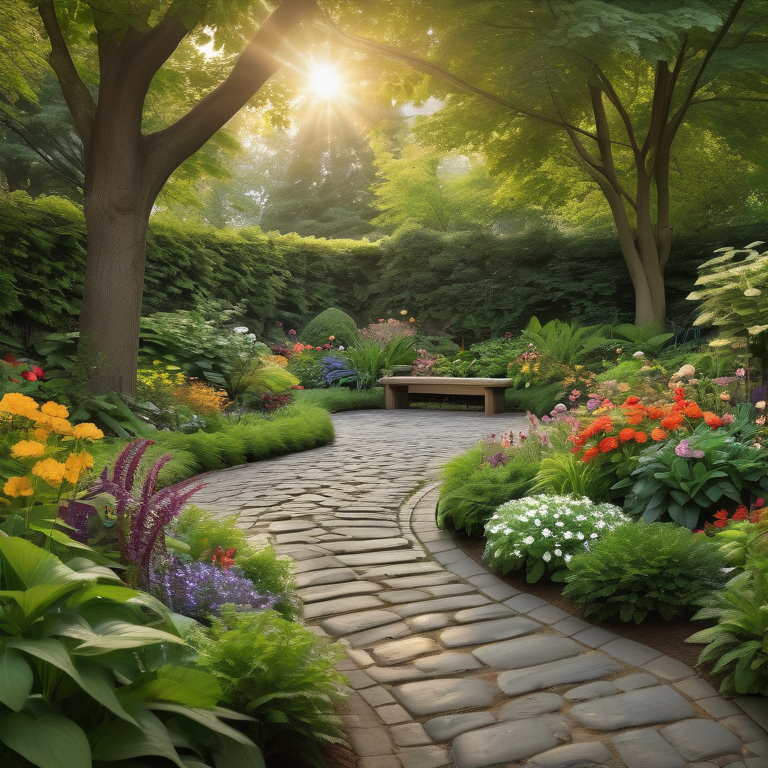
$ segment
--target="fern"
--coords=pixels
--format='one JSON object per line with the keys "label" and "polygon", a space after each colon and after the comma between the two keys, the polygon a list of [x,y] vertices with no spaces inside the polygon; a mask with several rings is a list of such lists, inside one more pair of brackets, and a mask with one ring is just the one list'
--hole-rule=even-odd
{"label": "fern", "polygon": [[595,501],[608,500],[608,491],[611,480],[599,465],[592,463],[586,463],[577,459],[570,453],[561,453],[557,452],[542,459],[540,467],[531,490],[534,493],[552,493],[558,495],[573,495],[577,497],[588,497]]}

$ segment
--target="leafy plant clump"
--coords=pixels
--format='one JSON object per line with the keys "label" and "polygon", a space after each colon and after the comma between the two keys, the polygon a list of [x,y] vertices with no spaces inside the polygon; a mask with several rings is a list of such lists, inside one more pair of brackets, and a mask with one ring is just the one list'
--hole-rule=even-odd
{"label": "leafy plant clump", "polygon": [[723,586],[727,579],[722,569],[725,563],[717,542],[701,534],[695,534],[673,523],[631,523],[609,532],[588,551],[575,557],[569,563],[570,574],[563,594],[572,597],[582,608],[586,617],[599,621],[617,616],[621,621],[641,623],[649,613],[657,613],[667,620],[688,615],[697,603]]}
{"label": "leafy plant clump", "polygon": [[369,390],[358,390],[336,387],[325,389],[319,389],[299,391],[295,395],[296,403],[302,405],[309,404],[322,408],[331,413],[353,410],[372,409],[379,409],[384,408],[384,391],[382,387],[374,387]]}
{"label": "leafy plant clump", "polygon": [[332,336],[335,343],[347,347],[359,340],[360,335],[355,322],[351,317],[341,310],[332,307],[325,310],[312,319],[302,331],[299,337],[306,343],[321,346],[329,342]]}
{"label": "leafy plant clump", "polygon": [[223,693],[214,675],[182,664],[180,621],[156,599],[121,585],[113,572],[80,557],[66,564],[28,541],[3,535],[0,539],[0,633],[4,638],[0,651],[0,763],[5,768],[80,768],[136,760],[169,763],[240,768],[263,765],[258,748],[243,734],[226,724],[222,718],[240,718],[239,714],[218,707]]}
{"label": "leafy plant clump", "polygon": [[768,651],[764,641],[768,633],[768,575],[764,568],[750,568],[731,579],[724,589],[713,592],[705,597],[702,608],[694,615],[693,620],[717,621],[716,625],[695,633],[686,642],[707,644],[699,658],[699,663],[714,662],[712,674],[727,672],[719,690],[724,693],[768,695]]}
{"label": "leafy plant clump", "polygon": [[573,556],[587,548],[602,535],[627,522],[627,519],[619,508],[609,504],[595,504],[589,499],[564,496],[532,496],[506,503],[498,508],[486,525],[485,530],[487,541],[484,557],[491,566],[501,568],[504,573],[525,567],[527,581],[532,584],[548,573],[553,581],[563,581],[567,573],[567,565]]}
{"label": "leafy plant clump", "polygon": [[335,708],[343,698],[342,686],[347,681],[333,666],[345,655],[340,647],[316,636],[301,625],[283,620],[275,612],[239,613],[232,607],[223,607],[220,618],[214,620],[210,629],[197,631],[190,640],[200,653],[200,667],[217,677],[223,689],[225,700],[237,710],[256,719],[242,723],[244,730],[263,751],[267,759],[273,756],[300,757],[314,766],[324,766],[318,747],[324,744],[343,743],[345,739]]}
{"label": "leafy plant clump", "polygon": [[521,498],[529,492],[539,469],[539,462],[516,460],[494,466],[486,462],[485,447],[479,446],[445,464],[436,515],[438,527],[463,531],[470,536],[481,536],[487,522],[499,505],[511,499]]}

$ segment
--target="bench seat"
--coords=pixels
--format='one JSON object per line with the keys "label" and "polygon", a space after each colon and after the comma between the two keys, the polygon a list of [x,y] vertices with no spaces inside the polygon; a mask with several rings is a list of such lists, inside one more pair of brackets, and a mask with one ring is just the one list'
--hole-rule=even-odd
{"label": "bench seat", "polygon": [[504,391],[513,385],[513,379],[491,378],[422,377],[414,376],[393,376],[380,379],[378,383],[385,387],[385,409],[409,408],[408,394],[476,395],[484,397],[486,416],[504,413]]}

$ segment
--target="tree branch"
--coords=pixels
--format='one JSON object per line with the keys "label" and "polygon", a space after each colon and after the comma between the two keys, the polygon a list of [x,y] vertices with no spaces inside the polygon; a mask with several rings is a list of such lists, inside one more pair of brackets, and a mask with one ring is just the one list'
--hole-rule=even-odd
{"label": "tree branch", "polygon": [[601,68],[597,65],[596,70],[599,79],[605,89],[605,92],[610,102],[616,110],[623,121],[633,152],[637,155],[639,150],[630,116],[620,99],[609,78]]}
{"label": "tree branch", "polygon": [[58,79],[66,103],[72,116],[76,128],[86,150],[92,133],[96,110],[96,105],[88,89],[77,71],[60,29],[53,0],[47,0],[37,7],[42,20],[51,45],[51,50],[48,60]]}
{"label": "tree branch", "polygon": [[274,55],[290,32],[304,20],[318,12],[317,0],[283,0],[259,29],[238,58],[232,70],[225,80],[196,104],[191,110],[172,125],[145,138],[145,167],[152,169],[158,191],[169,175],[233,117],[282,65]]}
{"label": "tree branch", "polygon": [[439,66],[414,55],[404,53],[367,39],[353,35],[342,30],[325,15],[322,24],[344,43],[350,47],[361,48],[402,62],[414,69],[442,79],[462,90],[479,96],[512,111],[535,120],[549,124],[567,131],[572,131],[597,141],[597,135],[562,120],[522,107],[468,82]]}

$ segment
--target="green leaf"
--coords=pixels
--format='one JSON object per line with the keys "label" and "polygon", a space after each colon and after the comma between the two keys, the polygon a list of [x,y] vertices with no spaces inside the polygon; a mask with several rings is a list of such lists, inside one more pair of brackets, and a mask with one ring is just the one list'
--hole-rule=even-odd
{"label": "green leaf", "polygon": [[526,575],[526,579],[528,583],[536,583],[544,575],[546,568],[545,562],[539,559],[535,563],[528,571]]}
{"label": "green leaf", "polygon": [[32,670],[27,662],[19,652],[11,648],[5,648],[0,659],[0,701],[11,709],[17,712],[21,710],[32,689],[34,679]]}
{"label": "green leaf", "polygon": [[181,768],[185,768],[174,747],[167,729],[160,719],[149,711],[136,711],[135,717],[139,727],[133,726],[126,722],[108,723],[96,730],[92,739],[92,755],[94,761],[116,761],[147,756],[156,756],[165,757]]}
{"label": "green leaf", "polygon": [[0,739],[6,746],[15,751],[39,768],[91,768],[91,753],[87,737],[80,727],[68,718],[54,715],[35,720],[22,714],[11,713],[0,716]]}

